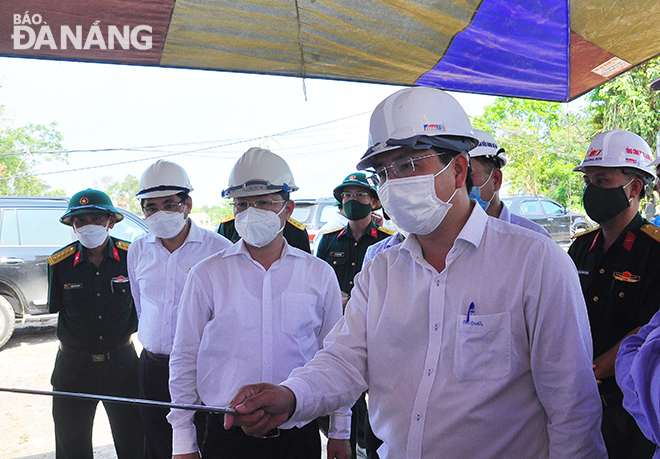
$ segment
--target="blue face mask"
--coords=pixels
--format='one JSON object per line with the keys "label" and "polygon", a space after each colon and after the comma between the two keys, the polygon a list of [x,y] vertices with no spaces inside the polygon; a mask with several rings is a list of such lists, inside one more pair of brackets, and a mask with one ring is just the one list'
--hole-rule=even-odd
{"label": "blue face mask", "polygon": [[495,192],[488,201],[484,201],[481,197],[481,190],[490,180],[492,176],[494,169],[481,187],[473,186],[469,193],[469,198],[474,199],[477,201],[484,211],[488,211],[487,210],[495,196]]}

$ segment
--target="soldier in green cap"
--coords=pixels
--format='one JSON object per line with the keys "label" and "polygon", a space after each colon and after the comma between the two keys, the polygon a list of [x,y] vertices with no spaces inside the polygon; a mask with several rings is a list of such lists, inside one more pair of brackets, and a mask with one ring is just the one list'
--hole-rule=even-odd
{"label": "soldier in green cap", "polygon": [[[137,329],[137,316],[130,290],[126,259],[129,243],[110,237],[108,231],[124,217],[113,205],[109,197],[101,191],[87,189],[74,195],[70,200],[67,212],[60,219],[61,223],[71,226],[78,240],[58,251],[48,258],[48,273],[49,285],[48,306],[51,313],[59,313],[57,335],[60,342],[51,382],[55,391],[82,393],[134,398],[138,398],[138,360],[131,336]],[[92,430],[97,401],[62,398],[54,397],[53,403],[56,443],[56,458],[93,459]],[[137,406],[104,402],[111,427],[118,459],[142,459],[144,455],[144,437]]]}
{"label": "soldier in green cap", "polygon": [[[363,261],[368,247],[392,235],[394,232],[378,226],[372,221],[372,212],[380,208],[380,202],[377,197],[375,181],[364,173],[356,172],[347,176],[340,185],[333,190],[334,197],[341,205],[348,222],[346,226],[325,232],[320,240],[317,255],[331,265],[337,276],[342,294],[342,302],[344,309],[352,291],[354,277],[362,268]],[[358,400],[352,409],[351,446],[353,457],[357,457],[356,444],[367,450],[367,438],[370,428],[366,426],[367,420],[367,411],[364,393]]]}

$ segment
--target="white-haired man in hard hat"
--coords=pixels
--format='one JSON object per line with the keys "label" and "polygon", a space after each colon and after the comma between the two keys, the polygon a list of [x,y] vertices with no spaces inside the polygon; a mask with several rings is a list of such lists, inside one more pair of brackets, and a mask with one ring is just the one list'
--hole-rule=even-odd
{"label": "white-haired man in hard hat", "polygon": [[[334,272],[324,261],[288,244],[281,233],[294,208],[288,193],[297,190],[290,168],[282,158],[265,149],[251,148],[240,158],[231,171],[228,187],[222,195],[233,199],[236,229],[241,237],[236,244],[201,262],[190,271],[181,302],[174,345],[170,361],[172,402],[227,406],[240,385],[264,380],[276,384],[286,379],[292,369],[304,365],[323,345],[323,340],[342,315],[340,290]],[[238,427],[224,430],[222,416],[209,415],[206,436],[202,445],[196,441],[191,413],[173,409],[168,417],[173,427],[173,454],[181,458],[199,458],[198,449],[204,459],[306,459],[321,458],[321,447],[318,425],[315,420],[293,423],[285,428],[266,432],[259,438],[249,437]],[[351,401],[331,417],[327,457],[346,459],[350,458],[350,407]]]}
{"label": "white-haired man in hard hat", "polygon": [[635,333],[658,312],[660,293],[660,229],[650,224],[639,214],[640,200],[644,197],[645,186],[655,180],[650,147],[640,136],[628,131],[614,130],[599,134],[593,140],[583,160],[574,170],[583,174],[586,186],[583,197],[584,208],[589,217],[600,224],[598,228],[579,235],[567,251],[577,267],[588,311],[593,339],[595,377],[598,381],[603,407],[602,431],[610,459],[627,458],[652,458],[656,446],[645,438],[633,419],[622,407],[623,396],[615,380],[615,359],[622,340],[627,336]]}
{"label": "white-haired man in hard hat", "polygon": [[[151,234],[138,239],[129,247],[127,260],[131,289],[138,315],[138,336],[143,348],[140,358],[139,375],[140,396],[145,399],[169,402],[169,357],[173,343],[176,324],[177,309],[188,271],[201,260],[231,245],[227,239],[215,233],[198,227],[189,217],[192,207],[192,200],[189,195],[193,188],[186,172],[180,165],[164,160],[158,160],[146,169],[140,178],[140,190],[137,194]],[[147,446],[151,459],[170,459],[172,455],[172,429],[166,418],[169,410],[165,408],[139,406],[147,442]],[[205,413],[195,415],[199,438],[203,438]]]}
{"label": "white-haired man in hard hat", "polygon": [[311,419],[343,403],[352,401],[368,387],[370,420],[375,435],[385,443],[377,450],[381,458],[606,458],[600,430],[601,408],[592,368],[591,340],[585,307],[575,269],[563,250],[543,235],[488,216],[468,195],[470,182],[468,151],[478,143],[465,112],[451,96],[437,89],[418,87],[401,90],[384,100],[371,115],[370,146],[357,168],[372,168],[381,179],[378,194],[385,210],[397,226],[410,234],[405,241],[378,254],[357,276],[343,319],[332,333],[334,340],[301,369],[297,369],[280,385],[253,385],[242,388],[231,403],[241,415],[227,415],[226,425],[242,424],[247,433],[259,435],[277,425]]}

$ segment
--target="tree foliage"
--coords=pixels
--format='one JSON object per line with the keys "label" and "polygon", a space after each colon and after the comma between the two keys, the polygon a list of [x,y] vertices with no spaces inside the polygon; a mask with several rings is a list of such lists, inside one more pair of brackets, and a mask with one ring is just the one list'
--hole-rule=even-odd
{"label": "tree foliage", "polygon": [[129,174],[121,181],[116,181],[112,176],[104,176],[98,181],[94,183],[95,187],[109,195],[114,205],[121,208],[126,209],[138,215],[142,215],[141,207],[138,199],[135,197],[139,190],[139,179],[133,175]]}
{"label": "tree foliage", "polygon": [[511,183],[511,192],[528,193],[546,195],[566,206],[576,209],[582,209],[581,199],[583,183],[581,175],[571,171],[582,158],[593,135],[593,127],[584,111],[568,111],[567,105],[558,103],[511,98],[498,97],[491,105],[485,107],[483,115],[473,120],[473,126],[491,133],[505,150],[510,163],[503,169],[505,182]]}
{"label": "tree foliage", "polygon": [[660,128],[660,91],[652,91],[649,84],[660,75],[660,58],[656,58],[638,66],[626,72],[588,93],[587,99],[590,103],[589,111],[595,130],[599,132],[615,129],[621,129],[630,131],[642,136],[653,149],[656,145],[656,137]]}
{"label": "tree foliage", "polygon": [[[52,123],[48,125],[30,124],[26,126],[14,127],[11,118],[5,114],[5,107],[0,105],[0,195],[26,195],[39,196],[43,195],[64,196],[65,192],[61,190],[52,190],[46,181],[32,175],[34,169],[41,160],[51,161],[56,160],[66,162],[67,156],[61,144],[62,136],[56,129],[57,123]],[[48,152],[50,153],[38,154],[41,152]]]}

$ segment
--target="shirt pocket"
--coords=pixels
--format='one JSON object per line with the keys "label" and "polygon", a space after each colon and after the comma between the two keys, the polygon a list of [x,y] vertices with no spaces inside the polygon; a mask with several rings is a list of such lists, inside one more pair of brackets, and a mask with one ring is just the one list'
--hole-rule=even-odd
{"label": "shirt pocket", "polygon": [[462,381],[494,380],[506,377],[511,371],[511,328],[509,311],[495,314],[481,315],[470,315],[470,323],[465,323],[464,315],[457,318],[456,337],[454,352],[454,371],[457,378]]}
{"label": "shirt pocket", "polygon": [[322,319],[321,314],[317,311],[316,300],[316,296],[309,294],[284,292],[282,295],[282,309],[280,326],[283,333],[309,345],[317,342],[318,336],[322,323]]}

